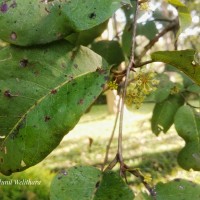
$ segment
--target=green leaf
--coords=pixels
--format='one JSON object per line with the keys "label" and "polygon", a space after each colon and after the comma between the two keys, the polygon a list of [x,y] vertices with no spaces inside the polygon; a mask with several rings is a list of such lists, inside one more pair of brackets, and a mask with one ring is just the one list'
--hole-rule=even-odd
{"label": "green leaf", "polygon": [[94,101],[102,91],[109,74],[109,69],[101,57],[87,48],[83,47],[75,48],[65,41],[61,41],[52,44],[43,46],[30,48],[21,48],[14,46],[6,47],[0,51],[0,145],[0,171],[4,174],[10,174],[14,172],[23,170],[41,161],[58,145],[65,134],[66,134],[74,127],[86,110]]}
{"label": "green leaf", "polygon": [[151,127],[152,131],[154,134],[159,135],[162,130],[165,134],[167,132],[173,123],[174,121],[174,117],[178,109],[184,102],[183,98],[179,95],[175,95],[173,96],[171,95],[164,101],[156,104],[153,111],[153,115],[151,121]]}
{"label": "green leaf", "polygon": [[120,45],[117,41],[113,41],[103,40],[102,41],[96,42],[92,44],[91,49],[97,53],[98,54],[102,56],[110,65],[114,65],[117,66],[122,62],[124,61],[124,57],[122,49]]}
{"label": "green leaf", "polygon": [[185,6],[180,0],[167,0],[168,2],[169,3],[173,5],[178,7]]}
{"label": "green leaf", "polygon": [[177,0],[168,0],[169,3],[176,7],[177,7],[178,12],[179,16],[179,26],[180,26],[179,30],[177,34],[177,38],[179,34],[183,32],[184,32],[184,30],[190,26],[192,22],[191,16],[189,11],[187,7],[187,6],[184,5],[181,1]]}
{"label": "green leaf", "polygon": [[178,162],[180,166],[184,169],[188,170],[192,169],[198,171],[200,171],[200,124],[200,118],[199,113],[195,112],[194,109],[193,109],[188,106],[182,106],[178,111],[175,117],[175,127],[180,137],[182,137],[185,141],[185,146],[180,152],[178,156]]}
{"label": "green leaf", "polygon": [[68,41],[73,44],[78,45],[82,45],[86,46],[94,41],[94,39],[100,36],[106,28],[107,26],[108,21],[105,22],[88,30],[80,31],[82,32],[73,33],[65,38]]}
{"label": "green leaf", "polygon": [[62,172],[56,176],[53,180],[51,184],[50,193],[50,199],[53,200],[63,199],[68,200],[75,200],[79,199],[84,200],[109,200],[113,199],[118,200],[132,200],[134,197],[132,190],[126,185],[120,176],[116,173],[111,171],[103,172],[93,167],[81,166],[79,167],[73,167],[66,171]]}
{"label": "green leaf", "polygon": [[28,1],[21,0],[15,1],[8,1],[0,0],[1,9],[0,14],[0,22],[1,26],[0,33],[0,38],[10,43],[18,45],[25,46],[36,44],[43,44],[47,43],[64,38],[72,33],[90,29],[102,23],[112,16],[115,11],[122,6],[121,0],[103,0],[99,1],[93,0],[84,0],[62,1],[57,0],[53,1],[36,0]]}
{"label": "green leaf", "polygon": [[156,192],[156,200],[190,200],[195,199],[195,200],[199,199],[200,193],[200,185],[197,184],[188,180],[180,179],[176,179],[167,183],[158,183],[155,190]]}
{"label": "green leaf", "polygon": [[142,23],[138,24],[137,33],[137,35],[142,35],[144,36],[150,40],[151,40],[155,37],[158,32],[158,30],[157,29],[154,21],[147,21],[146,23]]}
{"label": "green leaf", "polygon": [[[155,188],[156,196],[156,200],[191,200],[195,199],[195,200],[199,199],[200,193],[200,185],[188,180],[182,179],[175,179],[171,181],[166,183],[158,183]],[[149,196],[145,193],[141,193],[133,200],[153,200],[155,199],[151,196]]]}
{"label": "green leaf", "polygon": [[186,89],[188,91],[193,93],[200,94],[200,86],[195,84],[193,84],[189,85]]}
{"label": "green leaf", "polygon": [[167,64],[169,64],[175,67],[186,74],[188,76],[194,81],[198,84],[200,84],[200,75],[199,77],[200,71],[200,65],[195,59],[195,54],[196,56],[195,50],[183,50],[179,51],[160,51],[152,53],[151,56],[152,60],[156,62],[156,61],[163,62]]}

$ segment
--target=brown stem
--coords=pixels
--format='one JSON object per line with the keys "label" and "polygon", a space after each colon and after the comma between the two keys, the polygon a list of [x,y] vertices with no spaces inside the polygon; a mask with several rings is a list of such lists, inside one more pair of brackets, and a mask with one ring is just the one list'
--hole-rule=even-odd
{"label": "brown stem", "polygon": [[160,33],[145,46],[143,51],[141,53],[139,57],[138,58],[138,62],[137,60],[138,64],[141,60],[146,54],[155,44],[161,37],[170,31],[175,30],[178,25],[178,24],[177,20],[174,20],[164,28]]}
{"label": "brown stem", "polygon": [[145,187],[149,192],[151,196],[152,196],[154,200],[156,200],[156,193],[154,187],[153,187],[147,182],[146,181],[144,175],[139,171],[141,170],[135,169],[127,169],[128,173],[129,172],[135,176],[139,178]]}
{"label": "brown stem", "polygon": [[135,64],[135,68],[139,68],[145,65],[155,62],[158,62],[156,61],[150,60],[148,61],[147,61],[140,63],[136,65]]}
{"label": "brown stem", "polygon": [[123,125],[124,107],[125,102],[126,90],[128,83],[128,79],[132,68],[134,68],[135,64],[135,49],[136,31],[137,25],[138,7],[138,0],[136,0],[136,4],[134,16],[133,21],[133,27],[132,44],[131,56],[130,60],[126,73],[126,75],[123,89],[122,90],[122,99],[120,113],[119,129],[118,144],[118,149],[117,153],[120,165],[120,173],[123,177],[124,175],[123,169],[124,167],[123,157],[122,148],[122,139]]}
{"label": "brown stem", "polygon": [[103,170],[108,160],[108,157],[111,144],[113,140],[114,135],[116,128],[119,116],[119,111],[120,107],[121,97],[118,102],[117,108],[117,112],[113,128],[111,135],[111,136],[108,143],[106,147],[106,152],[104,160],[102,167],[102,171]]}
{"label": "brown stem", "polygon": [[109,164],[104,171],[108,171],[113,169],[115,165],[119,162],[118,155],[118,153],[115,157]]}

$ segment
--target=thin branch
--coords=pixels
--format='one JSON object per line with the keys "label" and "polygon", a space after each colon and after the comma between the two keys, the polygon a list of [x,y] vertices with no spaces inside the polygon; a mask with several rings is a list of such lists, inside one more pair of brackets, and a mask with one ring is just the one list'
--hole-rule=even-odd
{"label": "thin branch", "polygon": [[115,157],[109,164],[104,171],[107,171],[112,170],[119,161],[118,157],[118,153]]}
{"label": "thin branch", "polygon": [[117,108],[117,112],[113,128],[109,141],[106,147],[106,152],[104,160],[102,167],[102,171],[103,170],[108,160],[108,157],[111,144],[113,140],[114,135],[116,128],[119,116],[119,112],[121,99],[120,97],[118,103]]}
{"label": "thin branch", "polygon": [[158,61],[148,60],[150,61],[146,61],[135,65],[135,68],[139,68],[145,65],[155,62],[156,62]]}
{"label": "thin branch", "polygon": [[154,187],[150,186],[150,184],[145,180],[145,176],[139,171],[141,170],[135,169],[128,169],[127,171],[129,172],[140,179],[143,184],[149,192],[151,196],[152,196],[154,200],[156,200],[156,193]]}
{"label": "thin branch", "polygon": [[122,151],[122,139],[123,125],[124,107],[125,102],[126,90],[128,83],[128,79],[132,68],[134,68],[135,62],[135,57],[134,52],[135,54],[136,31],[137,25],[138,7],[138,0],[136,0],[136,4],[134,16],[133,23],[133,27],[132,44],[131,56],[130,60],[126,73],[126,75],[124,85],[122,92],[122,100],[120,112],[119,130],[118,143],[118,149],[117,153],[120,164],[120,173],[123,177],[124,175],[123,169],[124,165]]}
{"label": "thin branch", "polygon": [[137,60],[138,60],[139,63],[141,60],[146,54],[155,44],[161,37],[170,31],[174,30],[178,25],[178,24],[177,20],[175,20],[173,21],[164,28],[160,33],[145,46],[143,51],[141,53]]}
{"label": "thin branch", "polygon": [[174,20],[168,19],[166,19],[162,18],[164,19],[160,18],[156,18],[152,20],[148,20],[151,21],[159,21],[172,23],[173,21]]}

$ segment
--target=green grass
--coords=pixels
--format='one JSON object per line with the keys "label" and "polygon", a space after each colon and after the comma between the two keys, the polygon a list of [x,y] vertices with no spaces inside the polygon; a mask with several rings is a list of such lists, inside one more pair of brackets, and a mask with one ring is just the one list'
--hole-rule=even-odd
{"label": "green grass", "polygon": [[[12,199],[27,199],[31,200],[40,199],[48,199],[49,188],[50,182],[56,172],[62,169],[66,169],[75,165],[92,165],[100,168],[101,165],[104,159],[106,146],[112,130],[115,117],[116,116],[107,114],[106,106],[93,106],[90,112],[85,114],[81,119],[77,126],[67,135],[63,139],[59,146],[44,160],[39,164],[21,173],[16,173],[11,177],[17,179],[41,179],[42,185],[38,186],[19,188],[12,188],[11,192],[8,186],[0,187],[0,199],[7,200],[12,196]],[[124,119],[123,140],[123,151],[125,162],[128,166],[139,168],[145,174],[151,174],[153,179],[154,184],[160,181],[166,182],[175,178],[185,178],[200,183],[200,173],[196,172],[188,172],[181,169],[178,165],[176,159],[178,153],[184,145],[184,141],[177,135],[173,126],[167,134],[162,134],[158,137],[151,133],[150,124],[151,112],[153,108],[153,104],[146,104],[139,110],[125,111]],[[144,188],[138,179],[132,176],[128,175],[128,181],[134,191],[143,190]],[[117,130],[110,150],[109,161],[113,159],[116,153],[117,147]],[[116,166],[113,170],[119,170]],[[18,197],[20,192],[23,196]],[[3,199],[1,195],[5,195]]]}

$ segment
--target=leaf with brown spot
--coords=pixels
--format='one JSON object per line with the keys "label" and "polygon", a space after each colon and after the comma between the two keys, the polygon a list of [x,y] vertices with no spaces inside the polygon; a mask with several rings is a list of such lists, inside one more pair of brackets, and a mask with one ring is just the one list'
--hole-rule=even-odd
{"label": "leaf with brown spot", "polygon": [[[0,164],[0,172],[7,175],[17,171],[21,171],[36,164],[45,158],[60,142],[65,134],[67,134],[77,123],[87,109],[94,101],[94,96],[98,96],[102,91],[101,84],[105,84],[104,76],[109,74],[110,69],[105,61],[97,54],[85,47],[80,47],[77,51],[72,62],[71,57],[74,47],[65,41],[61,41],[52,44],[38,47],[21,48],[13,46],[2,48],[0,52],[0,91],[4,91],[0,93],[0,149],[7,149],[6,153],[0,150],[0,157],[4,162]],[[25,57],[32,67],[23,68],[19,66],[19,61],[24,59]],[[98,66],[106,74],[99,74],[96,70]],[[35,70],[40,72],[37,76],[33,73]],[[68,67],[64,68],[60,67],[62,63]],[[79,65],[78,69],[74,68],[74,64]],[[21,166],[22,159],[25,165]]]}

